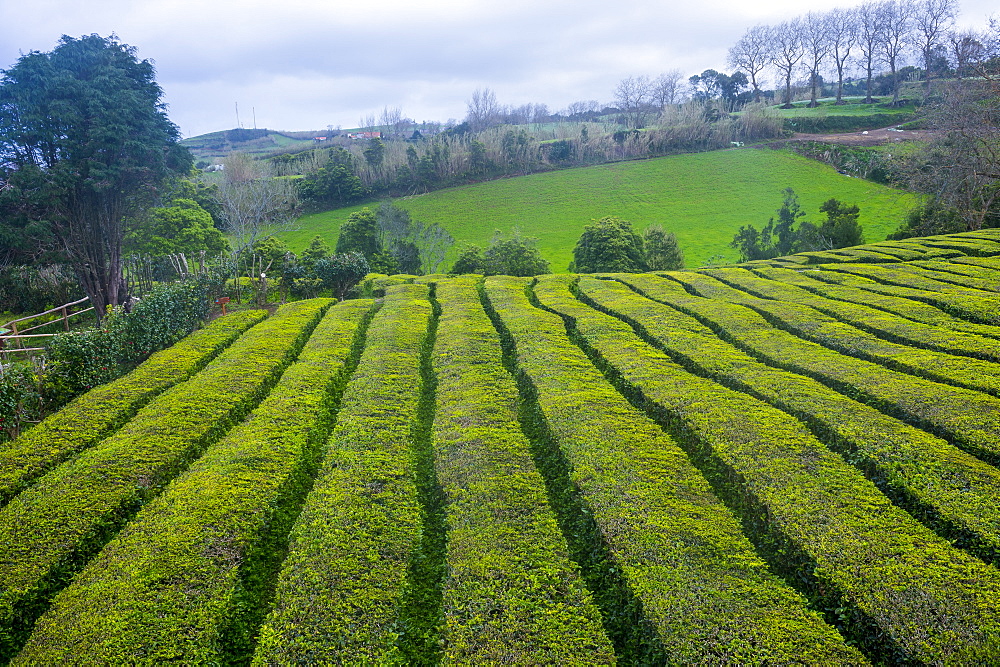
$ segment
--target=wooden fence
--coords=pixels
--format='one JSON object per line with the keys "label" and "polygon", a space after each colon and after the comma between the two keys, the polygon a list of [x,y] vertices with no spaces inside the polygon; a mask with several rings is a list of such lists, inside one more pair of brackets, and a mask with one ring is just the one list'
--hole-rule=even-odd
{"label": "wooden fence", "polygon": [[[10,354],[21,353],[31,354],[43,350],[43,347],[30,347],[30,345],[41,343],[42,339],[56,335],[55,333],[28,333],[62,320],[64,331],[70,331],[69,319],[94,310],[93,306],[76,311],[71,311],[72,307],[88,302],[89,296],[79,300],[62,305],[38,314],[32,315],[14,320],[0,326],[0,354],[6,360]],[[32,325],[32,321],[54,313],[59,313],[62,317]]]}

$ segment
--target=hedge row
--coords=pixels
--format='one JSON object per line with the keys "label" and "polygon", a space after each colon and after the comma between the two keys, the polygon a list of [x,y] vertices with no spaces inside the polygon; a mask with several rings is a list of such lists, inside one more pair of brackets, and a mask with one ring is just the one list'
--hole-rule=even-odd
{"label": "hedge row", "polygon": [[763,364],[718,338],[708,327],[675,309],[639,296],[618,282],[588,281],[581,285],[582,294],[601,310],[628,321],[649,342],[673,357],[691,371],[761,399],[803,420],[827,443],[860,468],[876,483],[928,524],[992,562],[1000,556],[1000,471],[959,449],[944,440],[892,418],[806,377]]}
{"label": "hedge row", "polygon": [[292,360],[331,301],[322,299],[287,304],[272,317],[251,329],[193,378],[170,388],[145,406],[119,431],[44,476],[0,510],[0,657],[5,656],[22,640],[46,602],[145,502],[159,494],[161,488],[257,405]]}
{"label": "hedge row", "polygon": [[886,243],[884,244],[870,244],[859,247],[862,249],[893,257],[898,261],[905,261],[922,259],[926,253],[924,249],[915,247],[905,247],[894,244]]}
{"label": "hedge row", "polygon": [[[903,275],[891,274],[891,266],[882,266],[869,274],[873,279],[861,275],[865,267],[855,264],[850,265],[829,265],[818,271],[810,272],[810,276],[828,283],[856,288],[877,294],[905,298],[929,304],[957,316],[977,323],[995,325],[1000,324],[1000,299],[988,296],[982,297],[983,292],[976,290],[968,290],[957,293],[953,290],[946,292],[907,286],[910,282],[917,283],[916,279]],[[939,286],[947,286],[943,283],[935,283]]]}
{"label": "hedge row", "polygon": [[291,532],[288,555],[278,577],[273,608],[263,624],[254,658],[255,664],[336,663],[352,662],[386,664],[400,661],[400,604],[408,584],[407,571],[421,533],[421,513],[414,476],[412,426],[416,419],[421,390],[420,358],[433,316],[426,286],[401,285],[388,288],[383,305],[371,322],[358,367],[348,383],[321,469]]}
{"label": "hedge row", "polygon": [[759,400],[690,373],[622,327],[619,319],[568,302],[564,289],[558,298],[538,290],[540,302],[575,318],[576,330],[599,361],[620,378],[622,386],[683,437],[692,455],[702,461],[702,468],[744,513],[745,521],[774,567],[783,569],[788,577],[809,587],[815,603],[849,632],[877,661],[986,662],[1000,660],[1000,572],[954,547],[888,501],[871,482],[815,438],[799,421]]}
{"label": "hedge row", "polygon": [[441,280],[436,289],[442,311],[432,361],[438,384],[433,436],[436,472],[446,498],[448,535],[447,575],[443,583],[444,662],[474,664],[615,664],[614,650],[602,626],[599,613],[583,583],[578,567],[569,559],[567,545],[548,500],[544,480],[534,465],[529,443],[518,423],[518,393],[514,380],[502,364],[500,339],[483,307],[477,289],[478,276]]}
{"label": "hedge row", "polygon": [[743,269],[716,269],[701,272],[730,286],[761,298],[804,305],[877,336],[898,343],[942,351],[947,353],[990,360],[1000,360],[1000,350],[995,339],[942,329],[938,327],[908,320],[865,305],[849,303],[826,298],[789,284],[765,279]]}
{"label": "hedge row", "polygon": [[1000,394],[1000,365],[985,360],[954,356],[930,349],[920,349],[887,341],[824,314],[811,306],[755,297],[727,285],[710,276],[692,272],[675,275],[675,279],[702,296],[747,306],[761,314],[771,323],[777,327],[845,354],[877,363],[889,368],[935,381],[985,392],[994,395]]}
{"label": "hedge row", "polygon": [[689,295],[679,284],[654,277],[636,275],[621,278],[650,298],[670,305],[692,315],[725,339],[769,364],[812,377],[853,398],[870,404],[888,414],[916,424],[958,444],[990,462],[1000,461],[1000,399],[971,390],[938,383],[918,377],[896,372],[877,364],[850,357],[797,337],[774,327],[756,312],[744,306]]}
{"label": "hedge row", "polygon": [[[621,568],[658,640],[661,655],[642,657],[675,663],[859,663],[865,660],[814,612],[807,610],[801,596],[769,572],[729,510],[714,497],[707,483],[679,446],[661,428],[617,393],[581,350],[568,339],[562,318],[533,307],[524,292],[525,280],[490,277],[484,289],[502,325],[507,343],[515,349],[521,380],[537,401],[539,430],[550,433],[565,460],[570,483],[580,490],[588,513],[593,515],[614,559],[610,567]],[[623,614],[622,603],[610,613]]]}
{"label": "hedge row", "polygon": [[372,301],[348,301],[329,310],[299,355],[258,408],[164,490],[56,597],[51,608],[40,619],[18,661],[51,664],[68,658],[123,663],[139,655],[146,661],[224,662],[247,657],[246,648],[255,628],[251,619],[266,606],[266,565],[281,548],[273,540],[282,536],[309,484],[319,445],[330,432],[355,339]]}
{"label": "hedge row", "polygon": [[893,296],[869,291],[858,286],[833,284],[814,278],[818,271],[803,271],[774,267],[753,267],[754,273],[764,278],[797,286],[815,294],[831,299],[865,305],[894,314],[907,319],[958,331],[994,338],[1000,337],[1000,328],[994,326],[972,322],[956,317],[941,309],[930,304],[899,296]]}
{"label": "hedge row", "polygon": [[943,272],[960,276],[989,280],[997,282],[998,273],[997,266],[990,267],[964,262],[945,262],[934,260],[919,260],[909,263],[913,266],[938,272]]}
{"label": "hedge row", "polygon": [[965,288],[995,293],[1000,291],[1000,282],[995,271],[989,276],[984,275],[976,276],[963,275],[948,271],[941,271],[929,266],[922,266],[914,264],[904,263],[893,268],[921,278],[928,278],[951,285],[956,285],[961,288]]}
{"label": "hedge row", "polygon": [[868,279],[880,284],[893,285],[925,291],[959,295],[965,298],[988,300],[995,300],[994,287],[971,287],[954,284],[953,276],[943,275],[950,280],[942,280],[926,270],[900,263],[890,266],[874,266],[848,263],[827,267],[830,271],[843,272]]}
{"label": "hedge row", "polygon": [[937,248],[958,250],[968,255],[984,257],[994,256],[1000,254],[1000,244],[994,239],[989,240],[985,238],[971,239],[973,238],[966,239],[950,238],[946,240],[933,237],[923,240],[923,245],[930,248]]}
{"label": "hedge row", "polygon": [[156,353],[131,372],[123,377],[90,390],[0,450],[0,507],[38,477],[70,456],[89,447],[122,426],[144,405],[161,392],[194,374],[245,331],[265,318],[267,311],[245,311],[219,318],[204,328],[193,333],[171,347]]}

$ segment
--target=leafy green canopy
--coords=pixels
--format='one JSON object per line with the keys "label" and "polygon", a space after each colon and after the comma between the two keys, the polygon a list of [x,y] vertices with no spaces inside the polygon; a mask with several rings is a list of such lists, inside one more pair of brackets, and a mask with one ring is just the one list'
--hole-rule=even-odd
{"label": "leafy green canopy", "polygon": [[571,270],[580,273],[611,272],[642,272],[648,270],[643,238],[633,230],[631,222],[614,216],[606,216],[586,226],[573,251],[574,259]]}
{"label": "leafy green canopy", "polygon": [[12,68],[4,71],[0,86],[0,179],[4,208],[17,211],[23,221],[44,221],[99,312],[124,300],[126,287],[122,278],[121,257],[125,221],[149,205],[167,175],[189,171],[193,162],[190,153],[179,145],[179,130],[167,118],[152,63],[138,60],[134,48],[120,43],[116,38],[91,35],[76,39],[64,35],[52,53],[31,52],[22,56]]}
{"label": "leafy green canopy", "polygon": [[542,258],[536,246],[536,239],[522,236],[517,229],[508,239],[497,229],[485,252],[480,246],[468,245],[463,249],[451,270],[453,274],[505,275],[525,277],[550,273],[549,261]]}
{"label": "leafy green canopy", "polygon": [[856,205],[847,206],[832,198],[823,203],[819,210],[828,217],[818,225],[803,220],[796,229],[795,223],[806,214],[799,205],[797,196],[792,188],[786,188],[783,192],[783,204],[777,211],[778,219],[771,218],[760,232],[752,225],[741,226],[729,245],[740,251],[742,261],[768,259],[800,252],[835,249],[864,244],[863,228],[858,222],[860,208]]}

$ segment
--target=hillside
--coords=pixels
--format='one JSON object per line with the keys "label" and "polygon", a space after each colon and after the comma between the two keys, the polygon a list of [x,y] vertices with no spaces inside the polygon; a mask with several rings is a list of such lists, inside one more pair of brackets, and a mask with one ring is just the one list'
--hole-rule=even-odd
{"label": "hillside", "polygon": [[[990,230],[726,268],[639,275],[506,277],[440,276],[375,278],[379,299],[309,300],[284,305],[270,318],[259,312],[231,314],[140,366],[131,375],[85,395],[0,451],[0,660],[21,664],[163,662],[281,664],[303,662],[574,664],[700,663],[785,664],[997,664],[1000,655],[1000,506],[1000,232]],[[81,416],[107,407],[110,395],[122,416],[94,428]],[[195,340],[210,341],[212,362],[195,361]]]}
{"label": "hillside", "polygon": [[[439,223],[460,242],[487,244],[495,229],[508,232],[517,226],[524,235],[538,237],[538,247],[555,272],[566,271],[582,228],[592,220],[611,214],[631,220],[638,230],[657,222],[676,234],[689,267],[701,266],[713,258],[735,261],[739,255],[727,245],[741,225],[752,224],[760,229],[781,205],[783,188],[793,187],[809,220],[818,219],[820,204],[831,197],[861,207],[860,219],[867,241],[881,240],[898,226],[917,199],[911,194],[837,173],[829,166],[787,152],[762,149],[741,149],[682,155],[542,173],[448,189],[396,200],[396,204],[408,210],[418,221]],[[303,249],[317,233],[334,243],[339,227],[358,206],[301,217],[298,230],[280,235],[294,252]],[[455,249],[444,264],[450,265]]]}
{"label": "hillside", "polygon": [[181,141],[181,145],[187,147],[195,157],[196,162],[217,163],[234,151],[243,152],[253,155],[269,155],[280,149],[289,150],[311,147],[315,143],[311,136],[316,133],[301,132],[287,133],[263,129],[238,129],[220,131],[188,138]]}

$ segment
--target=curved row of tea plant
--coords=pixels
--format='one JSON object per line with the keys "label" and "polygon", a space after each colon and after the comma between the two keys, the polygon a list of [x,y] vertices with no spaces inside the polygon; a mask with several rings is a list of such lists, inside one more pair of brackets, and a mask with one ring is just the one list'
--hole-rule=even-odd
{"label": "curved row of tea plant", "polygon": [[49,599],[143,504],[160,493],[163,486],[256,406],[295,356],[330,303],[327,298],[289,304],[245,334],[192,379],[171,388],[147,404],[119,431],[42,477],[0,511],[0,657],[8,656],[21,642]]}
{"label": "curved row of tea plant", "polygon": [[[894,316],[870,306],[839,301],[823,297],[793,285],[765,279],[742,268],[706,270],[701,272],[730,286],[756,297],[807,306],[868,333],[898,343],[941,351],[949,354],[974,357],[994,361],[1000,361],[1000,350],[996,339],[969,333],[946,331],[934,326]],[[752,306],[752,301],[736,301]]]}
{"label": "curved row of tea plant", "polygon": [[994,462],[1000,460],[1000,399],[972,390],[942,384],[885,368],[871,362],[849,357],[774,327],[755,311],[744,306],[688,294],[679,283],[650,275],[634,275],[627,278],[628,283],[650,298],[674,307],[696,318],[720,336],[765,363],[811,377],[857,400],[861,400],[889,414],[926,428],[980,456]]}
{"label": "curved row of tea plant", "polygon": [[672,276],[692,293],[715,300],[745,306],[754,310],[774,326],[804,339],[850,356],[876,363],[887,368],[919,376],[933,381],[980,391],[996,396],[1000,393],[1000,365],[984,360],[958,357],[930,349],[919,349],[882,339],[873,334],[842,322],[812,307],[798,303],[759,298],[733,288],[706,274],[690,272]]}
{"label": "curved row of tea plant", "polygon": [[[523,279],[490,278],[486,280],[485,294],[517,361],[518,372],[526,393],[537,401],[536,428],[553,440],[553,463],[579,492],[582,513],[592,514],[599,530],[598,544],[607,543],[611,569],[622,569],[625,587],[636,597],[639,609],[627,615],[628,596],[621,595],[606,602],[605,617],[618,615],[634,634],[648,624],[648,637],[637,638],[647,647],[627,646],[634,660],[645,662],[696,663],[707,661],[742,663],[863,663],[865,658],[844,643],[844,639],[805,606],[802,597],[769,572],[729,510],[715,498],[708,485],[680,447],[662,429],[615,391],[582,351],[569,340],[562,318],[530,305]],[[597,596],[609,581],[591,581]],[[555,502],[571,503],[570,497]]]}
{"label": "curved row of tea plant", "polygon": [[518,394],[514,380],[503,366],[498,334],[480,302],[476,276],[438,282],[436,294],[442,308],[432,361],[437,380],[437,404],[433,433],[436,472],[446,499],[448,535],[447,558],[448,573],[443,582],[444,662],[474,664],[615,664],[614,652],[577,566],[569,560],[567,544],[547,499],[544,481],[534,464],[528,440],[519,427],[517,412]]}
{"label": "curved row of tea plant", "polygon": [[691,374],[642,341],[623,322],[576,302],[567,290],[536,290],[541,304],[572,317],[583,342],[621,384],[680,436],[716,487],[744,516],[744,524],[769,555],[771,564],[807,587],[814,602],[879,661],[980,662],[997,656],[1000,649],[1000,572],[954,547],[895,506],[854,468],[824,446],[798,420],[752,397]]}
{"label": "curved row of tea plant", "polygon": [[245,331],[266,318],[266,311],[245,311],[220,318],[171,347],[156,353],[127,375],[89,391],[0,449],[0,507],[38,477],[70,456],[84,450],[121,427],[144,405],[163,391],[195,374]]}
{"label": "curved row of tea plant", "polygon": [[[580,281],[580,293],[590,304],[631,324],[646,341],[664,351],[690,371],[752,395],[802,420],[826,443],[864,471],[870,479],[913,512],[921,520],[992,562],[1000,555],[1000,471],[935,436],[886,415],[808,377],[763,364],[717,337],[711,330],[692,317],[663,304],[645,298],[616,282],[585,279]],[[618,276],[627,283],[629,276]]]}
{"label": "curved row of tea plant", "polygon": [[387,288],[385,300],[370,324],[358,367],[348,383],[322,466],[289,537],[288,555],[279,573],[273,607],[265,620],[253,660],[255,664],[286,664],[300,662],[336,663],[347,656],[361,663],[389,663],[401,660],[401,607],[409,585],[408,570],[421,534],[421,509],[414,477],[413,426],[416,420],[421,391],[420,358],[433,314],[425,286],[401,285]]}

